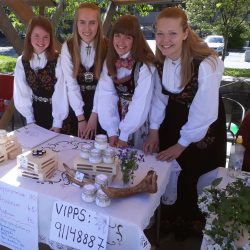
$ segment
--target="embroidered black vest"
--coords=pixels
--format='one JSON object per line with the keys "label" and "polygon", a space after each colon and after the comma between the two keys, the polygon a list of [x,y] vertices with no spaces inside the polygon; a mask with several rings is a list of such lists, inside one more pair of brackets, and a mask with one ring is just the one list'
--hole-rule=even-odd
{"label": "embroidered black vest", "polygon": [[46,65],[43,69],[39,69],[36,71],[31,68],[29,61],[22,59],[24,70],[26,76],[26,80],[28,84],[31,88],[34,94],[38,96],[49,98],[51,98],[53,94],[54,90],[54,86],[56,83],[57,79],[55,75],[55,70],[57,62],[57,59],[50,61],[48,61]]}
{"label": "embroidered black vest", "polygon": [[[166,109],[166,118],[161,126],[165,131],[171,131],[170,138],[167,139],[168,142],[164,142],[163,149],[175,144],[178,140],[180,136],[179,132],[182,126],[186,123],[188,119],[189,109],[195,96],[198,89],[198,74],[199,68],[201,61],[193,60],[192,64],[193,71],[191,79],[189,82],[180,93],[172,93],[165,89],[162,83],[163,65],[157,65],[158,72],[161,80],[162,89],[162,93],[169,96],[169,100]],[[223,144],[225,140],[225,116],[224,107],[220,96],[219,99],[218,116],[217,120],[210,125],[206,134],[205,137],[198,142],[189,145],[194,145],[198,148],[205,149],[209,146],[211,147],[218,140]],[[174,115],[174,119],[169,118],[170,114]],[[177,116],[178,116],[178,121],[175,121]],[[170,123],[174,120],[175,122]]]}
{"label": "embroidered black vest", "polygon": [[182,104],[186,104],[189,108],[191,104],[198,89],[198,72],[201,61],[195,60],[194,59],[192,63],[193,65],[193,72],[191,78],[191,79],[189,82],[180,93],[172,93],[165,89],[162,83],[163,67],[163,65],[161,64],[156,64],[157,68],[161,81],[162,88],[162,92],[164,95],[168,95],[170,100],[173,100]]}
{"label": "embroidered black vest", "polygon": [[[120,98],[127,99],[125,100],[131,101],[135,90],[137,83],[138,77],[135,76],[135,73],[139,74],[139,72],[135,72],[136,68],[137,67],[138,67],[138,71],[142,65],[141,61],[137,63],[134,63],[132,70],[131,75],[130,75],[118,80],[119,79],[113,78],[113,82],[118,96]],[[137,79],[135,79],[136,77]]]}
{"label": "embroidered black vest", "polygon": [[[96,78],[94,73],[95,67],[93,63],[92,67],[87,71],[86,69],[81,62],[80,66],[79,71],[77,75],[77,81],[80,86],[80,90],[83,92],[84,91],[95,91],[98,80]],[[68,49],[72,59],[73,59],[74,55],[73,54],[73,45],[72,40],[73,39],[67,41],[67,43]]]}
{"label": "embroidered black vest", "polygon": [[[94,71],[94,64],[88,71],[86,69],[81,63],[79,72],[77,76],[77,81],[80,86],[81,91],[95,91],[98,80],[95,78]],[[87,78],[89,76],[87,75],[88,74],[90,75],[90,79],[92,76],[92,80]],[[87,73],[86,75],[86,71]]]}

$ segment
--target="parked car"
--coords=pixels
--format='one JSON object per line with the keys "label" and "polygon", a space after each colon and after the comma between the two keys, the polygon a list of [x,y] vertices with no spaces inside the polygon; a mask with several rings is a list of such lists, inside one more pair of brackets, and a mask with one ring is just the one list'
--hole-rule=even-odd
{"label": "parked car", "polygon": [[204,40],[208,45],[209,47],[214,49],[219,55],[223,55],[222,54],[224,47],[224,37],[219,35],[211,35],[207,36]]}

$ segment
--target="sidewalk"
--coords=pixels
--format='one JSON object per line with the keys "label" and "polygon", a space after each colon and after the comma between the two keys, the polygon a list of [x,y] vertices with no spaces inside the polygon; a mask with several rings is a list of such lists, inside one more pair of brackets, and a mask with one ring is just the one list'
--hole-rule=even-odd
{"label": "sidewalk", "polygon": [[225,57],[224,64],[225,68],[233,68],[246,69],[250,69],[250,62],[245,62],[245,53],[229,52],[229,55]]}

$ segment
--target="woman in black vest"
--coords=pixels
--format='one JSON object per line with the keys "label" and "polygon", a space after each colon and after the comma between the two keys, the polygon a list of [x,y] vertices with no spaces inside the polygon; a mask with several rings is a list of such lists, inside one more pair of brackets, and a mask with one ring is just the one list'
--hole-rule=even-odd
{"label": "woman in black vest", "polygon": [[150,114],[150,134],[148,140],[144,145],[144,150],[146,153],[156,151],[159,145],[159,152],[156,159],[163,161],[171,161],[176,159],[182,170],[178,178],[177,191],[177,200],[174,206],[174,213],[178,218],[178,224],[183,228],[188,225],[187,219],[190,222],[202,218],[197,205],[197,191],[196,187],[198,179],[201,175],[220,166],[224,166],[226,158],[226,139],[225,116],[224,108],[219,93],[220,82],[222,78],[224,67],[222,62],[213,50],[209,49],[207,45],[192,31],[188,24],[187,16],[183,10],[179,8],[174,7],[162,10],[156,21],[156,40],[157,48],[156,55],[158,62],[158,70],[159,80],[157,81]]}
{"label": "woman in black vest", "polygon": [[62,68],[66,83],[68,92],[69,102],[71,107],[69,116],[64,123],[63,132],[88,139],[92,139],[95,133],[102,133],[104,132],[98,123],[97,110],[97,101],[94,97],[98,80],[102,69],[102,65],[106,55],[107,40],[103,36],[100,12],[98,6],[92,3],[81,3],[78,8],[75,15],[73,27],[73,36],[63,44],[61,53],[62,57]]}
{"label": "woman in black vest", "polygon": [[140,149],[148,133],[148,127],[146,123],[147,119],[153,92],[153,74],[156,68],[153,64],[155,60],[154,55],[147,43],[140,28],[139,22],[135,16],[126,15],[119,18],[113,26],[112,33],[109,43],[106,62],[104,64],[100,79],[98,84],[99,88],[98,103],[98,112],[100,123],[107,132],[109,137],[111,146],[123,147],[132,146]]}
{"label": "woman in black vest", "polygon": [[60,132],[63,121],[67,116],[68,112],[68,102],[66,89],[63,78],[61,69],[60,58],[58,53],[55,48],[54,35],[52,25],[45,17],[39,16],[32,18],[28,26],[24,44],[24,50],[22,55],[17,60],[15,71],[14,86],[14,101],[16,109],[26,118],[27,123],[35,123],[38,125],[47,129],[51,129],[56,132]]}

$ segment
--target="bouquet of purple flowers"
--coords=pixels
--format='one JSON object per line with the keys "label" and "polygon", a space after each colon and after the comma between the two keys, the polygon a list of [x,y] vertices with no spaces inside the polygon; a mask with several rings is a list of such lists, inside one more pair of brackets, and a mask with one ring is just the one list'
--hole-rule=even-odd
{"label": "bouquet of purple flowers", "polygon": [[140,162],[144,162],[144,155],[142,154],[138,154],[137,150],[134,150],[126,148],[120,148],[117,155],[120,161],[121,173],[122,171],[123,179],[123,183],[126,184],[130,183],[130,181],[133,185],[134,175],[134,170],[135,172],[138,168],[138,163]]}

